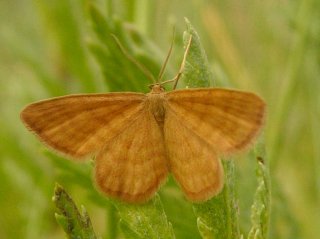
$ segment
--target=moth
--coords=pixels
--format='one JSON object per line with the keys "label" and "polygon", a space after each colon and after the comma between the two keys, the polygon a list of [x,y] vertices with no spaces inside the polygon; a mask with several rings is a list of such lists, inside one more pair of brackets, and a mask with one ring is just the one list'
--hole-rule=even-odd
{"label": "moth", "polygon": [[[169,173],[172,173],[175,179],[188,199],[194,202],[206,201],[220,192],[223,186],[223,170],[219,156],[232,154],[241,151],[249,146],[258,134],[264,122],[265,110],[265,103],[260,97],[252,93],[229,89],[217,88],[206,88],[174,90],[166,92],[163,86],[164,82],[157,82],[151,86],[151,90],[148,94],[129,92],[71,95],[45,100],[28,105],[21,113],[21,118],[26,127],[34,133],[44,144],[75,161],[79,161],[95,156],[95,180],[99,189],[108,196],[128,202],[135,203],[144,202],[151,198],[165,181]],[[179,73],[174,79],[175,85],[180,77],[189,47],[191,43],[191,37]]]}

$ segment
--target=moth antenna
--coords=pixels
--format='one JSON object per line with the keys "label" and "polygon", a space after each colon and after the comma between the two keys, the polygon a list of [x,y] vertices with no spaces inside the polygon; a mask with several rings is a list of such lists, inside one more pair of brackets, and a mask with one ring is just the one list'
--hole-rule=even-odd
{"label": "moth antenna", "polygon": [[172,52],[175,36],[175,27],[173,30],[173,34],[171,44],[165,60],[163,65],[162,66],[157,79],[157,82],[160,83],[164,74],[165,69],[169,59]]}
{"label": "moth antenna", "polygon": [[178,81],[180,78],[183,72],[185,65],[187,55],[190,49],[191,44],[192,40],[192,36],[191,34],[188,42],[188,44],[184,53],[183,59],[179,69],[178,74],[174,77],[173,81],[175,81],[173,88],[173,90],[175,90],[178,83]]}
{"label": "moth antenna", "polygon": [[114,39],[116,43],[120,49],[122,53],[126,56],[129,61],[130,61],[142,71],[145,75],[147,77],[154,83],[156,83],[157,82],[155,78],[151,72],[142,64],[129,54],[125,48],[121,43],[119,39],[113,34],[110,35],[114,38]]}

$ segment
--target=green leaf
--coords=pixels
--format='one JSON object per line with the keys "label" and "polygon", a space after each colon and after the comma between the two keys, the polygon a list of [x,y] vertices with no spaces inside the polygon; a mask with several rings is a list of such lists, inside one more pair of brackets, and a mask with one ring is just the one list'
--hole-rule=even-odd
{"label": "green leaf", "polygon": [[77,11],[81,10],[80,6],[71,2],[70,0],[57,0],[53,1],[49,0],[37,1],[37,4],[42,14],[46,24],[45,26],[52,35],[52,39],[57,43],[59,61],[61,61],[62,68],[65,67],[79,80],[82,86],[84,92],[95,92],[96,88],[92,72],[89,65],[87,52],[85,50],[84,45],[85,45],[81,30],[80,18],[78,16]]}
{"label": "green leaf", "polygon": [[[234,165],[232,161],[224,161],[225,177],[225,183],[223,191],[217,196],[206,202],[193,205],[194,211],[197,218],[198,230],[203,238],[239,238],[238,218],[234,192]],[[190,36],[192,36],[192,42],[187,56],[185,68],[183,74],[183,79],[187,87],[209,87],[212,80],[212,74],[208,66],[208,62],[207,57],[203,48],[201,45],[199,36],[188,20],[186,18],[187,27],[187,31],[184,32],[184,42],[185,48],[188,43]]]}
{"label": "green leaf", "polygon": [[160,70],[161,62],[161,53],[146,37],[142,35],[132,26],[127,24],[116,18],[104,17],[95,6],[91,5],[90,8],[90,14],[93,28],[101,44],[93,43],[89,43],[89,48],[99,63],[104,74],[105,81],[110,91],[131,91],[148,92],[148,86],[153,82],[132,62],[124,55],[119,48],[111,34],[114,34],[119,40],[126,50],[133,58],[150,71],[153,76]]}
{"label": "green leaf", "polygon": [[121,228],[124,235],[128,238],[151,239],[166,239],[175,238],[175,237],[171,223],[168,221],[161,202],[160,198],[157,193],[153,199],[144,204],[130,204],[113,200],[113,202],[119,213],[121,220]]}
{"label": "green leaf", "polygon": [[125,237],[127,239],[139,239],[141,238],[139,234],[138,234],[130,228],[130,227],[124,220],[120,219],[119,223],[120,229],[122,233]]}
{"label": "green leaf", "polygon": [[97,238],[93,230],[89,216],[87,212],[83,206],[81,208],[81,213],[80,213],[71,197],[67,193],[60,185],[56,184],[54,192],[53,201],[58,211],[55,215],[57,221],[64,230],[67,236],[67,238],[74,239],[84,238],[89,239],[95,239]]}
{"label": "green leaf", "polygon": [[199,36],[191,24],[188,19],[185,19],[187,25],[187,29],[184,33],[183,37],[185,49],[186,47],[191,36],[192,36],[192,40],[191,44],[186,60],[185,66],[183,72],[182,80],[188,88],[201,87],[210,87],[212,80],[212,74],[210,70],[209,70],[207,57],[205,51],[202,46],[200,40]]}
{"label": "green leaf", "polygon": [[224,161],[225,179],[225,183],[223,191],[215,197],[203,203],[195,204],[193,205],[195,213],[198,217],[197,222],[199,231],[202,237],[206,239],[212,238],[213,239],[223,238],[226,239],[230,238],[231,239],[240,237],[239,231],[237,210],[235,198],[234,187],[234,163],[231,161]]}
{"label": "green leaf", "polygon": [[169,220],[172,224],[176,238],[182,238],[180,239],[186,238],[199,239],[201,238],[196,224],[197,219],[194,213],[192,204],[188,201],[186,199],[181,190],[175,182],[172,176],[170,176],[168,181],[166,185],[162,187],[160,192],[161,200],[163,204],[166,214]]}
{"label": "green leaf", "polygon": [[270,213],[270,177],[267,165],[266,164],[266,155],[264,145],[262,142],[259,142],[255,149],[255,156],[257,160],[257,168],[256,172],[258,184],[258,186],[255,193],[254,202],[251,208],[251,217],[252,227],[248,235],[248,239],[264,239],[268,238],[268,234]]}

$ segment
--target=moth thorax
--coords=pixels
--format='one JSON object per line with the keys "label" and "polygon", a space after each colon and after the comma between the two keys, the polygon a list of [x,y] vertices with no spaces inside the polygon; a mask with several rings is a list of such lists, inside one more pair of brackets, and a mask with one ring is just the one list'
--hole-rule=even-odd
{"label": "moth thorax", "polygon": [[164,120],[165,115],[164,100],[164,94],[160,94],[162,93],[158,94],[149,94],[148,100],[149,108],[149,109],[154,116],[157,122],[163,122]]}

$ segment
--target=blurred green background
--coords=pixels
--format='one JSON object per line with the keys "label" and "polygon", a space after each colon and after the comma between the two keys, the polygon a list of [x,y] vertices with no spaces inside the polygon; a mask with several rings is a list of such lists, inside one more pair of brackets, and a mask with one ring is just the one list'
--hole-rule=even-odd
{"label": "blurred green background", "polygon": [[[221,1],[199,0],[117,0],[63,0],[49,1],[15,0],[9,1],[1,0],[0,5],[0,153],[0,238],[63,238],[63,232],[54,219],[55,208],[51,200],[55,181],[61,183],[73,196],[77,203],[85,205],[91,216],[96,233],[110,239],[110,226],[102,198],[95,193],[91,181],[92,163],[73,164],[48,152],[23,126],[19,118],[19,113],[26,104],[42,99],[72,93],[85,93],[129,90],[146,92],[148,82],[122,55],[108,34],[103,35],[103,31],[93,24],[94,13],[89,9],[93,3],[107,20],[110,31],[115,33],[135,56],[157,75],[171,41],[173,28],[177,28],[174,49],[166,77],[171,78],[177,70],[183,54],[182,33],[185,29],[184,17],[188,18],[198,32],[207,54],[216,84],[256,92],[264,98],[268,105],[268,117],[264,133],[272,183],[272,209],[270,238],[320,238],[320,108],[320,2],[315,0],[294,1],[280,0],[261,1],[247,0],[240,1],[232,0]],[[251,160],[236,160],[241,231],[245,231],[250,220],[249,211],[255,187],[254,167]],[[167,206],[175,202],[163,200],[167,215],[177,213],[173,207]],[[171,180],[161,191],[170,191]]]}

